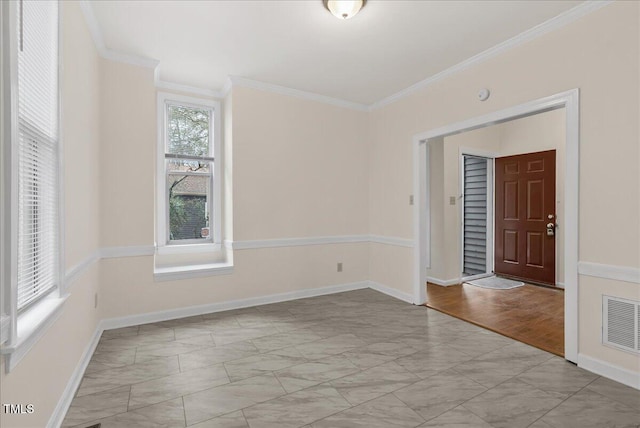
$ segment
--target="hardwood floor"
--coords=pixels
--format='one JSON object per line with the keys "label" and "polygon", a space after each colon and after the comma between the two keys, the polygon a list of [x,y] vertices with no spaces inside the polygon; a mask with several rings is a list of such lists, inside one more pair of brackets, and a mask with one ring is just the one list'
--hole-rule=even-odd
{"label": "hardwood floor", "polygon": [[522,287],[506,290],[487,289],[464,284],[445,287],[428,283],[427,288],[427,306],[450,315],[464,320],[560,356],[564,356],[564,293],[562,289],[547,288],[526,284]]}

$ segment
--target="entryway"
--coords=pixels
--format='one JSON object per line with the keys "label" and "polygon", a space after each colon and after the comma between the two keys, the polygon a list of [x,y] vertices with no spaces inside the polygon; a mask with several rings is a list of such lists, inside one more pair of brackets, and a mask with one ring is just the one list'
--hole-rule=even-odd
{"label": "entryway", "polygon": [[[553,348],[548,350],[575,362],[577,358],[577,234],[578,118],[577,91],[570,91],[425,133],[414,138],[414,157],[416,161],[415,188],[417,192],[415,237],[416,301],[456,316],[470,316],[479,307],[480,318],[470,321],[514,338],[521,332],[532,332]],[[522,155],[528,153],[551,152],[552,148],[539,148],[535,150],[522,150],[528,143],[514,149],[512,153],[504,153],[503,148],[475,146],[465,159],[462,155],[465,144],[453,155],[443,142],[446,137],[458,136],[468,131],[485,130],[495,125],[552,111],[558,109],[565,121],[562,135],[566,145],[558,160],[560,189],[557,198],[544,188],[544,182],[557,180],[548,177],[523,180],[524,190],[516,194],[513,190],[522,177],[508,176],[507,193],[500,196],[496,187],[494,195],[490,195],[492,186],[499,173],[495,158]],[[526,285],[512,290],[490,290],[463,285],[463,278],[493,274],[494,270],[500,274],[550,286],[564,286],[565,290]],[[483,220],[470,209],[462,210],[463,192],[479,203],[486,199],[487,208],[494,208],[505,224],[487,219],[484,225],[476,223]],[[519,160],[514,158],[506,170],[501,164],[502,172],[515,173],[522,170],[531,173],[541,172],[556,161],[543,158],[544,168],[539,159]],[[475,183],[486,182],[486,188],[480,184],[453,190],[445,188],[449,182],[461,182],[465,173],[479,177]],[[524,214],[523,220],[543,227],[532,230],[529,226],[513,228],[514,208]],[[437,164],[446,165],[446,158],[461,159],[457,174],[448,172]],[[555,335],[565,340],[552,339],[542,326],[547,320]],[[528,201],[546,199],[551,201],[550,205],[527,206]],[[425,283],[433,278],[438,289],[425,288]],[[434,189],[433,183],[443,183],[444,189]],[[498,326],[491,326],[488,318],[493,318]],[[425,169],[420,160],[423,156],[427,161]],[[512,331],[500,331],[501,325]],[[530,343],[541,348],[545,344]],[[498,196],[503,199],[501,207],[498,201]],[[461,313],[455,314],[456,305]],[[456,235],[446,235],[453,230]],[[556,220],[560,227],[556,232]]]}

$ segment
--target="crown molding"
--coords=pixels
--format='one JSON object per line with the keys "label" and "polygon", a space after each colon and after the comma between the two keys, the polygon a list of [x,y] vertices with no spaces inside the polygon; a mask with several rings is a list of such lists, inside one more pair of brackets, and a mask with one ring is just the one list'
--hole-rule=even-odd
{"label": "crown molding", "polygon": [[237,76],[230,76],[232,86],[244,87],[266,91],[294,97],[323,103],[340,107],[352,109],[360,111],[369,111],[369,106],[353,102],[295,89],[273,84],[258,81]]}
{"label": "crown molding", "polygon": [[225,97],[230,93],[233,85],[232,81],[230,77],[227,77],[226,81],[224,85],[221,90],[222,96]]}
{"label": "crown molding", "polygon": [[131,55],[119,52],[107,48],[102,52],[100,52],[100,56],[105,59],[126,64],[138,66],[155,70],[159,66],[159,61],[154,59]]}
{"label": "crown molding", "polygon": [[159,73],[156,73],[155,85],[157,88],[174,91],[182,92],[201,96],[214,98],[219,99],[224,98],[227,94],[223,91],[218,91],[210,89],[175,83],[161,80],[157,77]]}
{"label": "crown molding", "polygon": [[106,48],[100,27],[89,0],[79,0],[79,5],[83,14],[90,33],[92,37],[94,44],[100,55],[106,50]]}
{"label": "crown molding", "polygon": [[138,66],[155,69],[158,65],[159,61],[154,59],[118,52],[107,48],[97,19],[94,13],[90,0],[79,0],[79,4],[95,46],[98,52],[101,57],[110,60]]}
{"label": "crown molding", "polygon": [[550,32],[563,27],[613,2],[613,0],[599,0],[595,1],[587,1],[517,35],[488,49],[465,60],[434,75],[370,105],[369,110],[375,110],[395,102],[450,76],[487,60]]}
{"label": "crown molding", "polygon": [[155,85],[160,88],[216,98],[224,98],[234,86],[251,88],[318,102],[359,111],[373,111],[407,97],[435,83],[523,44],[550,32],[563,27],[613,2],[613,0],[603,0],[587,1],[507,40],[415,84],[369,105],[362,104],[278,85],[236,76],[230,76],[225,84],[220,90],[216,90],[163,81],[159,77],[158,60],[117,52],[106,47],[103,36],[89,0],[79,0],[80,6],[97,49],[101,57],[114,61],[150,68],[154,69]]}

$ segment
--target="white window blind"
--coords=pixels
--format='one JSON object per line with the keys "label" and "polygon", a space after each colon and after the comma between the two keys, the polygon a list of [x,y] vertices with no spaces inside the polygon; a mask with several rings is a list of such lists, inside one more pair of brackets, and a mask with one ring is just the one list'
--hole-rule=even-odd
{"label": "white window blind", "polygon": [[17,8],[18,50],[18,189],[19,198],[18,219],[18,280],[17,301],[18,311],[23,310],[55,288],[58,281],[58,87],[58,3],[54,1],[21,1]]}

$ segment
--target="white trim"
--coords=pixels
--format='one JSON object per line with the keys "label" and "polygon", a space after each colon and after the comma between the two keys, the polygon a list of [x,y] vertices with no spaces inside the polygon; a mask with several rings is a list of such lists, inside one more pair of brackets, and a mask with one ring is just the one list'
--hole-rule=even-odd
{"label": "white trim", "polygon": [[84,16],[88,28],[99,56],[106,59],[127,64],[150,68],[154,70],[154,83],[157,88],[188,93],[205,97],[222,98],[226,95],[223,88],[222,92],[211,89],[203,88],[161,80],[159,70],[159,61],[155,59],[147,58],[120,52],[107,48],[99,24],[89,0],[79,0],[79,5]]}
{"label": "white trim", "polygon": [[98,52],[101,57],[110,60],[138,66],[155,69],[160,62],[157,60],[119,52],[107,48],[97,19],[94,13],[90,0],[79,0],[79,4],[95,46]]}
{"label": "white trim", "polygon": [[0,345],[6,342],[9,338],[10,329],[11,323],[11,317],[3,314],[1,315],[0,316]]}
{"label": "white trim", "polygon": [[105,50],[99,54],[102,58],[117,62],[151,69],[155,69],[159,65],[159,61],[154,59],[142,57],[134,55],[127,54],[115,51],[109,49],[105,49]]}
{"label": "white trim", "polygon": [[581,261],[578,264],[578,273],[581,275],[609,279],[633,283],[640,284],[640,268],[624,266],[619,266]]}
{"label": "white trim", "polygon": [[232,89],[233,83],[231,79],[228,76],[220,92],[222,96],[222,98],[226,97],[230,92]]}
{"label": "white trim", "polygon": [[106,49],[106,48],[100,27],[96,17],[95,16],[92,6],[89,0],[79,0],[78,2],[85,19],[88,28],[93,40],[95,46],[101,56]]}
{"label": "white trim", "polygon": [[[579,89],[575,89],[528,102],[424,132],[413,137],[414,169],[419,168],[414,173],[414,196],[429,199],[429,189],[425,180],[418,179],[428,167],[429,158],[419,151],[420,147],[429,141],[531,115],[564,107],[565,111],[566,135],[565,197],[564,257],[565,283],[565,359],[576,363],[578,352],[578,269],[579,223],[579,131]],[[430,237],[422,241],[425,226],[429,221],[428,211],[422,206],[416,206],[414,210],[414,239],[416,243],[414,250],[414,302],[422,302],[426,300],[424,257],[422,256],[429,247]]]}
{"label": "white trim", "polygon": [[640,390],[640,373],[633,371],[624,368],[595,358],[582,354],[578,354],[578,360],[577,364],[579,367],[613,380],[633,388]]}
{"label": "white trim", "polygon": [[387,286],[370,280],[368,283],[369,288],[408,303],[413,304],[413,295],[398,290],[398,289]]}
{"label": "white trim", "polygon": [[[222,192],[224,187],[222,181],[222,172],[224,168],[224,155],[222,151],[222,110],[220,101],[191,97],[158,91],[157,98],[157,124],[156,183],[156,240],[159,248],[172,245],[168,243],[168,205],[166,195],[166,177],[165,156],[166,152],[167,106],[171,103],[178,103],[200,108],[204,107],[212,111],[209,126],[213,131],[209,136],[210,149],[213,153],[214,161],[213,175],[210,179],[212,199],[209,203],[213,219],[211,226],[213,232],[214,244],[222,244]],[[175,245],[176,250],[179,245]]]}
{"label": "white trim", "polygon": [[67,270],[65,274],[64,283],[64,288],[68,291],[78,278],[86,272],[94,263],[98,262],[101,258],[101,249],[98,249],[77,264]]}
{"label": "white trim", "polygon": [[57,96],[58,120],[57,175],[57,213],[58,217],[57,221],[58,225],[58,267],[57,276],[59,285],[57,290],[58,296],[66,295],[68,288],[65,269],[66,265],[66,218],[65,211],[66,207],[65,180],[65,159],[64,155],[65,151],[64,123],[63,94],[65,90],[64,83],[64,56],[65,52],[63,52],[64,40],[63,30],[64,26],[63,17],[63,6],[59,2],[58,7],[58,69]]}
{"label": "white trim", "polygon": [[542,23],[461,62],[423,80],[400,91],[376,102],[369,106],[369,110],[375,110],[407,97],[437,82],[464,70],[472,67],[550,32],[561,28],[611,3],[613,0],[607,0],[603,1],[586,1]]}
{"label": "white trim", "polygon": [[105,247],[100,250],[100,256],[102,259],[115,258],[129,257],[146,256],[153,256],[155,252],[155,247],[151,245],[146,245],[142,246],[132,246],[110,247]]}
{"label": "white trim", "polygon": [[208,243],[196,244],[177,244],[173,245],[161,246],[157,247],[156,252],[157,255],[164,255],[187,254],[204,254],[208,253],[213,254],[221,252],[222,248],[222,245],[209,242]]}
{"label": "white trim", "polygon": [[86,370],[100,339],[104,329],[101,322],[97,325],[93,334],[81,356],[79,361],[70,377],[64,390],[46,426],[48,428],[60,428],[67,413]]}
{"label": "white trim", "polygon": [[413,240],[411,239],[402,238],[386,236],[376,235],[370,235],[368,240],[372,243],[376,243],[397,246],[402,247],[413,248],[414,244]]}
{"label": "white trim", "polygon": [[430,172],[427,167],[430,163],[431,143],[414,139],[412,144],[413,158],[413,195],[414,199],[413,214],[413,231],[414,235],[413,256],[413,292],[414,296],[413,303],[418,305],[426,303],[426,293],[427,269],[431,268],[431,250],[430,246],[431,220],[430,195],[425,189],[430,189]]}
{"label": "white trim", "polygon": [[57,298],[45,298],[23,314],[19,316],[17,324],[17,338],[9,346],[3,345],[0,349],[0,353],[5,356],[5,369],[7,373],[14,369],[17,365],[60,316],[65,302],[69,295]]}
{"label": "white trim", "polygon": [[236,76],[229,76],[233,86],[245,87],[279,94],[302,99],[319,102],[340,107],[352,109],[366,112],[370,110],[369,106],[366,105],[318,94],[282,86],[249,79]]}
{"label": "white trim", "polygon": [[215,263],[200,265],[183,265],[175,267],[171,267],[155,268],[154,273],[154,279],[156,282],[169,281],[212,276],[217,275],[225,275],[232,274],[234,270],[233,264],[224,262],[226,263]]}
{"label": "white trim", "polygon": [[264,248],[289,247],[297,246],[320,245],[347,243],[364,243],[370,241],[369,235],[343,235],[339,236],[310,237],[300,238],[288,238],[276,239],[256,240],[234,241],[232,245],[234,250],[240,250]]}
{"label": "white trim", "polygon": [[225,95],[224,92],[216,91],[211,89],[203,88],[160,80],[159,78],[155,78],[155,84],[156,88],[167,90],[187,93],[204,97],[216,98],[217,99],[224,98]]}
{"label": "white trim", "polygon": [[456,278],[445,280],[433,277],[428,277],[427,276],[426,281],[437,285],[442,286],[448,287],[449,286],[461,284],[461,280]]}
{"label": "white trim", "polygon": [[111,329],[163,321],[180,318],[224,311],[255,306],[282,302],[286,301],[318,296],[368,288],[368,281],[360,281],[358,282],[350,283],[307,289],[256,297],[202,305],[192,306],[162,311],[140,314],[116,318],[112,318],[103,320],[103,327],[106,329]]}

